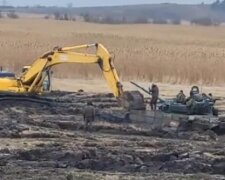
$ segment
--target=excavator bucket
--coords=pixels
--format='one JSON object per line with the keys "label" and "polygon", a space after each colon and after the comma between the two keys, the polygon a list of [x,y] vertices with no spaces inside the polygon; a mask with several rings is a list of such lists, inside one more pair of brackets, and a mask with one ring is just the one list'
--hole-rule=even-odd
{"label": "excavator bucket", "polygon": [[146,110],[146,106],[144,100],[144,96],[138,91],[125,91],[123,94],[123,105],[125,109],[130,110]]}

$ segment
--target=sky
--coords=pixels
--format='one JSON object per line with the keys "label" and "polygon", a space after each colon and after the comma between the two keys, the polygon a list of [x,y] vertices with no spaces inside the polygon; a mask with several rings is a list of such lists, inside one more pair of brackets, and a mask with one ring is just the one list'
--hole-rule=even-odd
{"label": "sky", "polygon": [[211,3],[215,1],[216,0],[0,0],[0,4],[6,3],[7,5],[20,6],[27,6],[27,5],[31,6],[35,5],[54,6],[67,6],[70,2],[74,4],[72,5],[75,7],[79,7],[98,6],[107,6],[122,5],[141,4],[163,3],[171,3],[190,4],[198,4],[202,2],[207,3]]}

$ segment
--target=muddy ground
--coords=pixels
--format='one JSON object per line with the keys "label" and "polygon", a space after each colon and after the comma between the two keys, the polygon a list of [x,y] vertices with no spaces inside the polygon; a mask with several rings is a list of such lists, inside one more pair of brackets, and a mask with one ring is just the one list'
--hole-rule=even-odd
{"label": "muddy ground", "polygon": [[[57,103],[49,105],[45,105],[36,103],[6,101],[0,103],[0,179],[41,179],[45,180],[83,179],[87,180],[96,179],[203,179],[225,179],[225,140],[224,135],[218,135],[207,132],[198,132],[194,131],[188,132],[166,131],[153,129],[149,127],[142,128],[134,123],[127,121],[123,121],[123,117],[124,112],[119,109],[116,100],[109,94],[63,93],[61,92],[56,92],[47,98],[57,99]],[[106,112],[114,112],[121,113],[117,123],[112,119],[105,119],[100,116],[93,125],[91,131],[87,132],[84,129],[81,111],[83,107],[88,100],[92,100],[98,109],[99,114]]]}

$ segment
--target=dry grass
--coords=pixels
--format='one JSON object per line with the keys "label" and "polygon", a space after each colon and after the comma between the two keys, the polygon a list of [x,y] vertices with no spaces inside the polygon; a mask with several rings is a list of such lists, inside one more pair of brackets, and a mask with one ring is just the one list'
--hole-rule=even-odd
{"label": "dry grass", "polygon": [[[116,55],[115,63],[120,75],[123,80],[144,80],[158,82],[191,84],[196,83],[215,85],[224,84],[225,70],[225,27],[201,27],[179,26],[147,25],[100,25],[83,23],[67,22],[48,20],[34,19],[26,18],[28,19],[8,20],[0,20],[0,49],[1,65],[8,68],[9,70],[19,72],[23,65],[32,63],[34,59],[55,46],[76,45],[86,43],[101,42],[112,52]],[[87,66],[75,64],[70,66],[64,65],[56,68],[56,76],[66,78],[90,78],[102,76],[100,72],[96,66],[91,65]]]}
{"label": "dry grass", "polygon": [[[111,92],[111,91],[103,79],[101,80],[97,79],[93,80],[73,79],[55,79],[54,77],[53,82],[53,89],[55,90],[70,91],[77,91],[81,89],[85,90],[86,92],[93,93],[107,93]],[[176,96],[178,92],[182,89],[187,96],[189,95],[191,87],[191,85],[180,85],[178,84],[171,86],[171,84],[161,83],[156,83],[159,87],[160,91],[160,96],[163,98],[171,98]],[[206,94],[211,93],[215,96],[218,97],[225,97],[225,87],[223,86],[208,86],[202,85],[204,86],[199,86],[200,90]],[[140,90],[137,88],[129,82],[123,82],[124,90]],[[142,81],[144,82],[138,81],[138,84],[147,89],[152,85],[148,82]],[[142,93],[147,97],[150,97],[146,93]]]}

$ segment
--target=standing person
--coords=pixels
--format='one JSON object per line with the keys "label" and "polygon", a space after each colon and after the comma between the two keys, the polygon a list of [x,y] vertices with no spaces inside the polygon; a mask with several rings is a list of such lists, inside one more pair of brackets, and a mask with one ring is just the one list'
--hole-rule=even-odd
{"label": "standing person", "polygon": [[186,100],[186,105],[188,109],[188,114],[193,114],[195,112],[195,108],[196,104],[195,95],[193,91],[190,91],[190,95]]}
{"label": "standing person", "polygon": [[185,104],[186,100],[186,97],[183,91],[184,90],[179,90],[181,91],[177,94],[176,98],[176,102],[179,103]]}
{"label": "standing person", "polygon": [[186,104],[191,100],[194,98],[194,94],[191,90],[190,92],[190,96],[186,99]]}
{"label": "standing person", "polygon": [[88,102],[85,108],[84,107],[83,116],[85,124],[85,129],[86,131],[91,129],[92,128],[92,124],[95,119],[95,109],[92,103],[93,102]]}
{"label": "standing person", "polygon": [[159,89],[157,85],[154,84],[153,83],[151,88],[149,88],[149,92],[152,94],[152,98],[150,103],[151,109],[152,110],[156,110],[158,98],[159,98]]}
{"label": "standing person", "polygon": [[210,101],[211,101],[215,104],[217,100],[213,97],[212,93],[209,93],[208,96]]}

